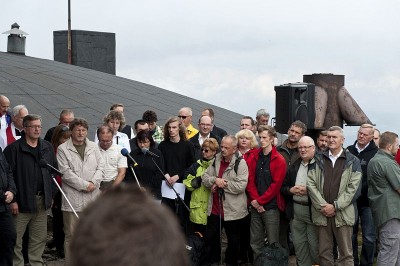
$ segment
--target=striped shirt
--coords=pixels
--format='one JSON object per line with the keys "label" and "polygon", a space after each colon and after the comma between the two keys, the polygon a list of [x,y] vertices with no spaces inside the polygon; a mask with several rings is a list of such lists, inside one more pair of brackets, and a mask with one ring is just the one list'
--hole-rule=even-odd
{"label": "striped shirt", "polygon": [[108,182],[116,179],[116,178],[118,174],[118,168],[127,168],[127,158],[121,154],[121,147],[115,144],[113,144],[109,149],[105,150],[103,150],[99,145],[99,149],[101,154],[105,161],[105,165],[104,172],[105,173],[104,178],[102,181]]}

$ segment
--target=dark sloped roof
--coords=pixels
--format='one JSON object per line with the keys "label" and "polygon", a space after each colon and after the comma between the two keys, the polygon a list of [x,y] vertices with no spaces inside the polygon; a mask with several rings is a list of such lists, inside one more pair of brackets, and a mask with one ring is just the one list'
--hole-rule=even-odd
{"label": "dark sloped roof", "polygon": [[11,100],[11,106],[22,104],[26,105],[30,113],[41,115],[43,120],[43,134],[51,127],[58,123],[59,112],[64,109],[72,109],[77,117],[84,117],[89,123],[89,138],[93,138],[96,127],[102,123],[104,115],[108,112],[111,105],[115,103],[123,103],[125,107],[125,114],[128,124],[133,125],[136,120],[140,118],[145,110],[154,110],[158,114],[159,125],[163,125],[168,117],[176,114],[181,107],[187,106],[193,109],[193,123],[195,127],[202,109],[209,107],[214,109],[216,116],[216,125],[225,129],[229,133],[233,134],[238,131],[242,115],[192,98],[147,84],[108,74],[80,67],[53,61],[8,53],[0,52],[0,94],[6,95]]}

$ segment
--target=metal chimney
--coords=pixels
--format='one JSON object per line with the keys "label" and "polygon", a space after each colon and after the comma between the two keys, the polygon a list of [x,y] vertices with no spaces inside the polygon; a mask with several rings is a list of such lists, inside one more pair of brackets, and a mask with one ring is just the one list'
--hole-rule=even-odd
{"label": "metal chimney", "polygon": [[26,37],[22,35],[27,35],[29,34],[19,29],[20,26],[16,23],[15,23],[11,25],[11,30],[2,33],[5,34],[9,34],[8,38],[7,51],[7,52],[12,53],[21,54],[25,55],[25,49]]}

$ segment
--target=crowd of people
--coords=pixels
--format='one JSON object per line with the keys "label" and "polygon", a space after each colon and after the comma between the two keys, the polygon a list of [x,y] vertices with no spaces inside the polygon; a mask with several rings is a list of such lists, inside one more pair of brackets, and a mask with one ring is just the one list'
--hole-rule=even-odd
{"label": "crowd of people", "polygon": [[[400,265],[400,167],[399,139],[397,134],[389,131],[381,133],[372,125],[364,124],[359,127],[353,146],[344,147],[344,130],[336,125],[318,133],[315,140],[307,135],[307,127],[302,121],[294,121],[288,129],[286,140],[278,144],[276,130],[269,123],[269,115],[263,108],[258,111],[255,119],[246,115],[238,123],[238,132],[233,136],[216,126],[214,110],[206,107],[202,112],[196,128],[193,124],[191,107],[183,107],[162,126],[158,125],[157,114],[151,110],[146,111],[133,127],[126,123],[123,104],[113,104],[90,141],[88,135],[88,122],[83,118],[75,118],[73,110],[63,110],[60,114],[58,126],[48,129],[43,140],[41,117],[30,113],[25,105],[16,105],[11,110],[9,98],[0,94],[0,179],[0,265],[44,265],[42,257],[46,245],[48,209],[53,213],[53,243],[60,257],[65,257],[65,265],[76,265],[80,261],[88,261],[89,265],[108,265],[121,254],[120,264],[145,265],[129,256],[139,256],[151,260],[168,259],[165,250],[159,253],[162,258],[146,255],[143,245],[170,245],[161,236],[169,231],[172,242],[183,243],[183,235],[189,236],[195,233],[203,237],[205,245],[200,265],[219,265],[223,257],[226,265],[250,265],[263,251],[266,245],[278,244],[283,248],[296,254],[297,265],[356,265],[373,265],[377,253],[377,265]],[[164,197],[162,191],[163,182],[170,187],[182,182],[186,190],[183,201]],[[180,245],[171,245],[170,259],[176,263],[187,265],[187,257],[178,251]],[[222,254],[221,241],[224,233],[227,240],[226,253]],[[157,220],[150,214],[159,205],[172,211],[157,210]],[[136,196],[129,203],[129,193],[146,193],[148,197]],[[152,242],[142,234],[161,235]],[[359,227],[362,235],[361,254],[358,247]],[[124,186],[137,186],[140,190],[125,190]],[[97,243],[91,248],[86,247],[88,239]],[[140,202],[150,204],[148,208],[139,208]],[[108,248],[107,243],[120,248]]]}

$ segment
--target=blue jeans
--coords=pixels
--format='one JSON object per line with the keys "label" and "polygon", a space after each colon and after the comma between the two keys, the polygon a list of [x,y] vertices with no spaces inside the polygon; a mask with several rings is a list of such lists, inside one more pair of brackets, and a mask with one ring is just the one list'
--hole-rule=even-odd
{"label": "blue jeans", "polygon": [[[359,218],[358,216],[353,229],[352,242],[353,249],[354,265],[373,265],[374,256],[375,252],[376,234],[376,229],[374,225],[371,209],[370,207],[358,207]],[[361,256],[359,260],[358,250],[357,233],[358,235],[359,222],[361,219],[362,239],[362,245]]]}

